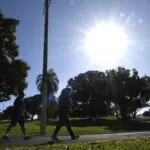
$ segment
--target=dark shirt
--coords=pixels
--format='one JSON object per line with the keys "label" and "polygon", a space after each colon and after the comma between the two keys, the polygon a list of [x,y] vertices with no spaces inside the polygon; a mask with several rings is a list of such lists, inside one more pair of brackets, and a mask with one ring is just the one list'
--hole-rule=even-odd
{"label": "dark shirt", "polygon": [[15,102],[14,100],[13,110],[14,114],[19,115],[19,116],[24,114],[24,103],[22,99],[18,98],[16,98]]}
{"label": "dark shirt", "polygon": [[71,98],[67,95],[67,96],[62,94],[61,96],[60,94],[59,101],[59,117],[68,117],[69,115],[69,109],[72,108],[72,102]]}
{"label": "dark shirt", "polygon": [[58,114],[60,118],[67,117],[69,117],[68,107],[59,107],[59,114]]}

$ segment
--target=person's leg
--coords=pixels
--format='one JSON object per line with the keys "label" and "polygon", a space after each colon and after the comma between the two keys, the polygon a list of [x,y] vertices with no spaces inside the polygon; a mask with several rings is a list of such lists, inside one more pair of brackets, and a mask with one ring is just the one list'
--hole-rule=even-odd
{"label": "person's leg", "polygon": [[7,128],[5,132],[5,135],[2,137],[5,139],[9,139],[9,132],[11,131],[12,127],[15,127],[17,123],[17,120],[18,118],[14,116],[12,116],[11,119],[11,121]]}
{"label": "person's leg", "polygon": [[65,124],[69,133],[70,137],[71,135],[72,140],[74,140],[78,138],[79,138],[79,136],[74,134],[72,128],[71,130],[71,126],[69,118],[67,118],[69,117],[65,118]]}
{"label": "person's leg", "polygon": [[57,123],[56,127],[52,135],[52,139],[55,140],[59,140],[57,137],[57,135],[61,128],[62,124],[62,120],[59,120]]}
{"label": "person's leg", "polygon": [[57,123],[56,127],[52,135],[53,136],[57,136],[57,135],[60,130],[62,125],[62,121],[60,119]]}
{"label": "person's leg", "polygon": [[13,126],[10,124],[9,124],[5,132],[5,136],[9,136],[8,135]]}
{"label": "person's leg", "polygon": [[25,140],[32,138],[29,136],[27,136],[25,125],[25,121],[24,116],[21,116],[18,121],[19,124],[21,128],[21,130]]}
{"label": "person's leg", "polygon": [[75,136],[71,128],[71,125],[68,117],[64,119],[65,125],[68,131],[70,136],[73,137]]}
{"label": "person's leg", "polygon": [[21,126],[21,130],[24,137],[26,136],[26,130],[24,126]]}

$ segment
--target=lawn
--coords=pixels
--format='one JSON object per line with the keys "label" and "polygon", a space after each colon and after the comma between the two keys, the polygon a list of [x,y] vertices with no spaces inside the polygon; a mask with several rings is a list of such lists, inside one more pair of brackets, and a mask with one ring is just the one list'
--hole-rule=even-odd
{"label": "lawn", "polygon": [[[133,120],[129,120],[123,121],[124,120],[119,120],[113,117],[107,117],[99,119],[94,123],[89,119],[87,118],[75,118],[71,120],[72,127],[75,133],[78,134],[94,134],[109,133],[118,132],[131,131],[135,131],[150,130],[150,123],[145,122],[137,119]],[[26,124],[27,132],[31,135],[39,135],[40,126],[40,122],[38,121],[32,121],[34,122],[28,121]],[[48,126],[47,124],[47,129],[46,133],[47,135],[51,135],[55,127],[56,121],[57,120],[53,120]],[[17,125],[15,128],[14,127],[10,133],[10,135],[17,136],[21,134],[21,131],[19,126]],[[2,136],[8,124],[9,123],[5,123],[1,122],[0,125],[0,136]],[[60,131],[59,135],[66,135],[68,134],[65,127],[62,127],[61,131]]]}
{"label": "lawn", "polygon": [[[113,117],[105,117],[98,119],[94,124],[90,119],[86,118],[75,118],[71,119],[72,128],[76,134],[92,134],[111,133],[116,132],[135,131],[150,130],[150,123],[144,121],[139,119],[130,120],[122,121],[124,120],[119,120]],[[131,140],[123,140],[106,142],[94,143],[80,143],[65,145],[60,144],[54,145],[47,145],[35,147],[25,147],[13,148],[16,150],[45,150],[50,150],[48,149],[57,150],[76,150],[80,149],[89,150],[94,150],[98,149],[107,150],[126,150],[130,149],[135,150],[150,150],[150,137],[146,138],[143,138]],[[37,121],[30,121],[26,122],[26,127],[29,134],[33,136],[35,135],[39,135],[40,126],[40,122],[36,120]],[[47,124],[47,130],[46,135],[51,135],[55,127],[56,121],[57,120],[53,120],[48,126]],[[21,133],[19,125],[18,125],[10,131],[10,135],[15,136],[21,135]],[[8,124],[4,122],[0,122],[0,136],[2,136]],[[60,132],[59,135],[66,135],[68,134],[65,127],[63,127]]]}
{"label": "lawn", "polygon": [[114,141],[94,143],[83,143],[65,144],[59,144],[49,145],[30,147],[24,147],[14,148],[14,150],[150,150],[150,137],[146,137],[148,138],[138,138],[130,140],[124,140]]}

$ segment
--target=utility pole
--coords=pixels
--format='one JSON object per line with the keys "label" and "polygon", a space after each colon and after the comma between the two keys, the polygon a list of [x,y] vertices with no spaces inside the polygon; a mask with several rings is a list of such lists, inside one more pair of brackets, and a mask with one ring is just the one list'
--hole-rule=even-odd
{"label": "utility pole", "polygon": [[43,135],[45,134],[46,130],[46,120],[47,104],[47,70],[48,54],[48,28],[49,12],[49,7],[51,3],[52,0],[45,0],[44,9],[45,20],[44,29],[44,43],[43,58],[43,73],[42,88],[42,109],[40,118],[41,120],[40,134]]}

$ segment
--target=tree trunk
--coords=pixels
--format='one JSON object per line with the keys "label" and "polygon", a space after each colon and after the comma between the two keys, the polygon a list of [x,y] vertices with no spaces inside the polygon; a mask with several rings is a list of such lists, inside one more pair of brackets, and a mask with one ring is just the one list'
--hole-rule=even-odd
{"label": "tree trunk", "polygon": [[47,104],[47,115],[46,116],[47,124],[49,124],[49,120],[48,109],[48,102]]}
{"label": "tree trunk", "polygon": [[133,111],[133,116],[131,117],[136,118],[136,112],[137,114],[136,110],[134,113]]}
{"label": "tree trunk", "polygon": [[127,107],[129,106],[126,106],[126,102],[125,101],[127,100],[123,99],[125,98],[119,97],[119,107],[120,111],[121,119],[127,119]]}

